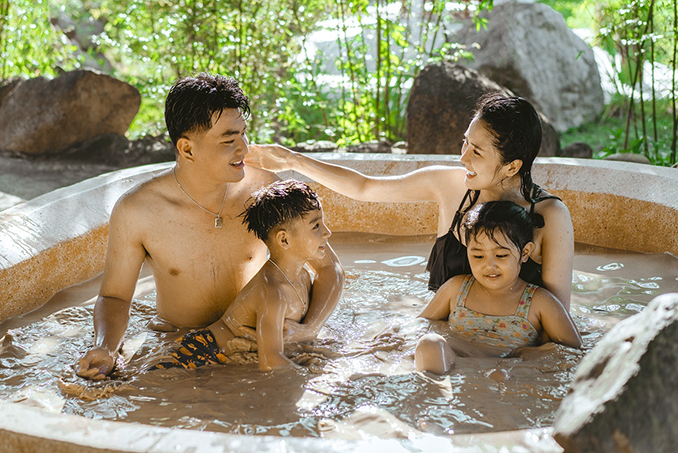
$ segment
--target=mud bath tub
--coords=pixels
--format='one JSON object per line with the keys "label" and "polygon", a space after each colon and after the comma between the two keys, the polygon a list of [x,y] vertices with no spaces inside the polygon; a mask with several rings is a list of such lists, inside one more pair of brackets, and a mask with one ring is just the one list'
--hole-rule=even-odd
{"label": "mud bath tub", "polygon": [[[173,165],[168,163],[123,170],[88,180],[50,193],[0,213],[0,302],[0,321],[37,310],[59,290],[92,278],[101,272],[105,253],[108,217],[117,198],[128,189]],[[0,422],[0,451],[136,451],[360,451],[388,449],[392,451],[451,450],[459,451],[498,447],[537,449],[541,451],[559,451],[547,428],[485,434],[457,435],[450,439],[430,437],[405,441],[375,439],[370,441],[237,435],[97,420],[48,412],[20,404],[0,403],[2,418]],[[678,193],[678,174],[675,170],[627,163],[541,158],[535,165],[534,180],[562,198],[572,212],[576,242],[631,251],[678,254],[678,238],[674,234],[678,219],[678,202],[673,194]],[[379,204],[354,202],[314,184],[324,201],[329,227],[335,232],[364,232],[405,236],[435,234],[436,208],[432,203]],[[321,158],[349,166],[369,174],[399,174],[432,164],[459,165],[458,156],[411,156],[320,154]],[[291,173],[284,176],[303,178]]]}

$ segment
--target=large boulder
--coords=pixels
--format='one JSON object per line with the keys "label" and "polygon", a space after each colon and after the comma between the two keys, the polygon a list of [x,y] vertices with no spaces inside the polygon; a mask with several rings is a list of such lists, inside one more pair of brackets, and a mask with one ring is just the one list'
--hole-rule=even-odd
{"label": "large boulder", "polygon": [[603,92],[599,73],[592,48],[568,28],[561,14],[543,3],[505,3],[494,7],[491,11],[482,14],[488,19],[487,27],[478,31],[474,25],[469,23],[455,37],[458,42],[467,45],[475,58],[467,64],[493,80],[532,102],[536,108],[547,116],[557,131],[563,131],[594,119],[604,106]]}
{"label": "large boulder", "polygon": [[573,380],[570,394],[564,399],[556,413],[553,436],[567,453],[606,452],[618,452],[633,453],[678,451],[678,386],[676,374],[678,363],[678,292],[657,297],[647,306],[646,310],[615,325],[587,355],[581,362]]}
{"label": "large boulder", "polygon": [[[501,86],[474,70],[464,66],[445,61],[427,66],[416,76],[407,106],[407,138],[409,154],[460,154],[462,141],[472,117],[479,98],[490,92],[498,92],[509,96],[514,94],[509,90]],[[539,155],[544,156],[557,156],[560,150],[560,141],[557,133],[541,113],[543,137]]]}
{"label": "large boulder", "polygon": [[0,148],[4,150],[27,155],[36,155],[54,153],[76,144],[100,135],[125,133],[139,109],[141,101],[140,93],[135,87],[106,75],[86,70],[78,70],[61,74],[58,78],[50,80],[41,77],[15,82],[0,94],[0,134],[3,138]]}

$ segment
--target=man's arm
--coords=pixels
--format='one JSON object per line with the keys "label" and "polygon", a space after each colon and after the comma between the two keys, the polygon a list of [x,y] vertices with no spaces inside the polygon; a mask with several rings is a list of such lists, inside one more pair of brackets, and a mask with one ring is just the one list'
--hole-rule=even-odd
{"label": "man's arm", "polygon": [[343,268],[337,256],[328,243],[324,260],[308,262],[316,273],[316,278],[313,284],[311,296],[308,310],[301,324],[289,320],[285,322],[286,329],[285,342],[296,342],[311,341],[317,337],[321,329],[336,307],[342,292],[345,277]]}
{"label": "man's arm", "polygon": [[145,250],[136,236],[135,220],[128,201],[121,199],[116,205],[111,216],[109,231],[109,239],[103,278],[99,296],[96,303],[94,313],[95,345],[78,361],[77,374],[82,377],[96,380],[105,378],[113,369],[115,364],[115,355],[120,348],[129,319],[131,302],[140,270],[146,255]]}
{"label": "man's arm", "polygon": [[259,366],[262,371],[268,371],[277,367],[293,364],[284,354],[284,342],[283,335],[285,316],[287,309],[287,304],[281,300],[281,295],[278,288],[268,288],[267,290],[262,291],[257,302],[257,319],[256,332]]}

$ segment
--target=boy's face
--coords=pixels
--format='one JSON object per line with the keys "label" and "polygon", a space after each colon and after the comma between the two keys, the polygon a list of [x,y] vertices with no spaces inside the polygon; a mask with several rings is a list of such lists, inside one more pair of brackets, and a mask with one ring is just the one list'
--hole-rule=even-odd
{"label": "boy's face", "polygon": [[476,237],[470,239],[467,252],[469,261],[473,275],[483,286],[489,289],[500,289],[512,286],[519,277],[522,263],[528,260],[531,248],[528,244],[522,251],[518,250],[516,246],[507,240],[501,233],[495,234],[494,240],[481,231]]}
{"label": "boy's face", "polygon": [[327,244],[327,240],[331,234],[324,222],[324,216],[322,208],[305,213],[303,217],[295,219],[290,222],[290,227],[288,231],[291,237],[291,245],[294,249],[292,251],[305,259],[322,259],[325,255]]}

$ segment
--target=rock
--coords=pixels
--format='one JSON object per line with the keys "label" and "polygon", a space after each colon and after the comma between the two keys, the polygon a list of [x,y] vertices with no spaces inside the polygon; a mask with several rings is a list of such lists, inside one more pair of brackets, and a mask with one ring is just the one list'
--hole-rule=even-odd
{"label": "rock", "polygon": [[604,156],[604,160],[619,161],[629,162],[643,164],[651,164],[651,161],[645,155],[633,153],[615,153],[617,154],[612,154],[605,157]]}
{"label": "rock", "polygon": [[467,64],[497,83],[532,102],[536,108],[548,117],[556,130],[561,132],[594,119],[604,106],[603,92],[593,50],[567,27],[561,15],[545,4],[505,3],[494,7],[491,11],[482,13],[488,19],[487,28],[477,31],[475,25],[469,23],[456,35],[456,41],[467,46],[475,58]]}
{"label": "rock", "polygon": [[123,168],[175,160],[174,145],[164,136],[154,137],[149,135],[138,140],[130,141],[124,135],[116,134],[107,134],[92,138],[71,147],[63,151],[60,156],[73,161],[106,165],[118,168]]}
{"label": "rock", "polygon": [[8,96],[9,97],[12,92],[16,87],[23,79],[18,77],[14,77],[14,78],[3,80],[0,86],[0,106]]}
{"label": "rock", "polygon": [[347,151],[354,153],[391,153],[391,144],[386,141],[369,141],[371,142],[366,142],[355,145],[351,145],[347,146]]}
{"label": "rock", "polygon": [[588,144],[583,142],[578,141],[570,144],[564,147],[559,155],[562,157],[583,158],[592,158],[593,152],[592,148]]}
{"label": "rock", "polygon": [[[478,99],[489,92],[499,92],[509,96],[514,94],[511,91],[493,82],[473,69],[448,62],[430,64],[420,72],[415,79],[407,107],[407,141],[409,154],[460,154],[464,134],[472,118]],[[556,156],[560,148],[558,134],[541,113],[543,136],[539,156]]]}
{"label": "rock", "polygon": [[407,154],[408,147],[407,142],[403,141],[398,141],[400,142],[397,142],[392,146],[391,151],[394,154]]}
{"label": "rock", "polygon": [[21,198],[13,195],[2,192],[0,192],[0,212],[4,210],[14,206],[25,201]]}
{"label": "rock", "polygon": [[502,92],[510,96],[503,88],[475,71],[460,65],[445,61],[426,66],[415,78],[407,106],[407,141],[409,154],[460,154],[464,134],[472,118],[477,99],[489,92]]}
{"label": "rock", "polygon": [[290,149],[300,152],[332,152],[337,151],[338,148],[336,144],[330,141],[326,141],[322,140],[318,141],[312,140],[307,141],[299,143],[295,146]]}
{"label": "rock", "polygon": [[589,452],[661,452],[678,451],[678,386],[676,382],[675,370],[678,365],[678,292],[659,296],[650,302],[644,312],[626,319],[613,327],[581,362],[573,380],[570,393],[564,399],[555,415],[554,438],[568,453]]}
{"label": "rock", "polygon": [[0,104],[0,133],[3,137],[2,150],[31,155],[58,152],[70,146],[101,135],[125,133],[139,109],[141,100],[140,94],[136,88],[106,75],[86,70],[78,70],[61,74],[58,78],[51,80],[40,77],[26,80],[16,83]]}

